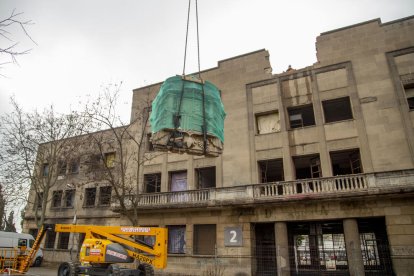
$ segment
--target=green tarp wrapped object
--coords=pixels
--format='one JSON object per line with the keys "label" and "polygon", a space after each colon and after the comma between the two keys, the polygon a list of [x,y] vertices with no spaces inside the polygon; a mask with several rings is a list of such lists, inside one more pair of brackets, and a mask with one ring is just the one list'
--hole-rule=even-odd
{"label": "green tarp wrapped object", "polygon": [[[150,118],[151,129],[153,133],[166,129],[175,129],[174,122],[174,115],[178,114],[181,94],[183,90],[181,106],[179,114],[181,117],[179,126],[177,130],[182,131],[197,132],[202,133],[203,119],[203,102],[202,83],[194,81],[185,80],[180,76],[175,76],[167,79],[162,85],[155,99],[152,104],[152,110]],[[220,97],[220,93],[217,87],[206,80],[204,84],[205,104],[205,115],[207,134],[215,136],[224,142],[224,121],[226,114]]]}

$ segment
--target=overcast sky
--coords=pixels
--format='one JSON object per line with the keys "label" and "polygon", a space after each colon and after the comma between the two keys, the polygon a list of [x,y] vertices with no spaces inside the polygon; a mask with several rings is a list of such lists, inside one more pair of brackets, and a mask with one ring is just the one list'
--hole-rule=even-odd
{"label": "overcast sky", "polygon": [[[32,43],[19,29],[13,29],[10,38],[20,42],[19,49],[31,49],[30,54],[18,57],[18,65],[10,64],[2,66],[0,73],[6,77],[0,77],[0,113],[10,111],[8,98],[13,95],[26,110],[41,108],[52,104],[60,111],[65,112],[87,94],[96,95],[102,85],[122,81],[122,117],[128,122],[133,88],[158,82],[182,72],[188,0],[125,0],[119,1],[111,0],[0,0],[0,18],[6,18],[14,10],[25,13],[19,18],[34,21],[27,31],[37,44]],[[316,36],[323,32],[377,18],[386,22],[414,15],[414,1],[410,0],[305,0],[301,1],[255,0],[198,0],[199,17],[201,68],[206,69],[217,66],[217,61],[264,48],[270,51],[270,59],[274,74],[285,71],[290,64],[296,69],[308,66],[316,62],[315,47]],[[195,22],[191,21],[187,73],[194,72],[196,68]],[[0,38],[1,49],[11,43]],[[8,57],[0,56],[0,63],[8,61]],[[195,18],[194,8],[190,17]]]}

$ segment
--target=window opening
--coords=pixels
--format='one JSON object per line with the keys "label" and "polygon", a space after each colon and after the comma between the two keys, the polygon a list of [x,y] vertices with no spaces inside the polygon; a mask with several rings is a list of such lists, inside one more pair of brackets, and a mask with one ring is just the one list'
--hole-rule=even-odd
{"label": "window opening", "polygon": [[67,163],[64,161],[59,161],[58,164],[58,174],[59,176],[67,174],[66,173],[67,167]]}
{"label": "window opening", "polygon": [[258,161],[260,180],[259,178],[260,183],[276,182],[280,181],[284,181],[283,163],[283,159],[272,159],[270,160],[266,160]]}
{"label": "window opening", "polygon": [[402,76],[401,76],[405,94],[407,101],[410,112],[412,110],[414,110],[414,74],[412,73]]}
{"label": "window opening", "polygon": [[36,207],[38,208],[42,208],[43,202],[43,192],[40,192],[36,194]]}
{"label": "window opening", "polygon": [[144,177],[145,192],[148,193],[156,193],[161,192],[161,173],[156,173],[152,174],[145,174]]}
{"label": "window opening", "polygon": [[113,168],[115,163],[115,159],[116,155],[115,152],[111,152],[109,153],[105,153],[105,164],[107,168]]}
{"label": "window opening", "polygon": [[322,173],[320,165],[320,160],[319,155],[309,155],[307,156],[303,156],[293,157],[293,160],[295,168],[296,175],[296,179],[317,178],[322,177]]}
{"label": "window opening", "polygon": [[170,189],[172,192],[179,191],[186,191],[187,189],[187,171],[179,171],[175,172],[170,172]]}
{"label": "window opening", "polygon": [[279,113],[277,112],[271,112],[273,113],[261,114],[256,114],[256,116],[257,134],[264,134],[281,131],[280,130],[280,122]]}
{"label": "window opening", "polygon": [[65,207],[74,207],[75,191],[76,190],[72,189],[70,190],[66,190],[65,193],[65,199],[64,201]]}
{"label": "window opening", "polygon": [[61,191],[53,191],[52,202],[52,207],[57,208],[57,207],[61,207],[61,204],[63,192]]}
{"label": "window opening", "polygon": [[349,97],[342,97],[344,98],[339,98],[331,100],[322,101],[322,104],[325,118],[325,122],[327,123],[345,120],[352,119],[353,119],[352,112],[352,110]]}
{"label": "window opening", "polygon": [[313,108],[312,104],[301,106],[295,107],[291,107],[287,109],[288,111],[289,119],[291,128],[298,128],[308,126],[315,125],[315,120]]}
{"label": "window opening", "polygon": [[49,165],[50,164],[47,163],[43,164],[42,173],[43,177],[47,177],[49,174]]}
{"label": "window opening", "polygon": [[332,163],[333,175],[340,175],[355,174],[362,173],[362,170],[359,149],[353,149],[349,150],[339,151],[334,152],[330,152],[331,162]]}
{"label": "window opening", "polygon": [[168,253],[179,254],[184,254],[185,252],[186,238],[186,226],[181,225],[179,226],[167,226],[168,230]]}
{"label": "window opening", "polygon": [[96,192],[96,188],[86,188],[85,191],[85,206],[88,207],[95,206]]}
{"label": "window opening", "polygon": [[72,160],[70,164],[70,173],[75,174],[79,173],[79,162],[80,164],[79,160]]}
{"label": "window opening", "polygon": [[46,237],[44,247],[47,248],[53,249],[54,247],[56,237],[56,233],[53,229],[46,232]]}
{"label": "window opening", "polygon": [[58,249],[68,249],[70,233],[61,233],[63,232],[59,233],[58,244]]}
{"label": "window opening", "polygon": [[100,187],[99,196],[99,205],[110,205],[111,200],[111,196],[112,188],[111,186],[106,186],[104,187]]}
{"label": "window opening", "polygon": [[207,167],[205,168],[199,168],[195,169],[196,175],[196,186],[200,189],[211,188],[215,188],[216,186],[216,168],[214,167]]}
{"label": "window opening", "polygon": [[152,143],[152,133],[147,133],[146,139],[147,145],[147,151],[151,152],[154,151],[154,147]]}
{"label": "window opening", "polygon": [[212,224],[206,224],[202,225],[194,225],[194,254],[197,255],[215,255],[216,239],[216,225]]}

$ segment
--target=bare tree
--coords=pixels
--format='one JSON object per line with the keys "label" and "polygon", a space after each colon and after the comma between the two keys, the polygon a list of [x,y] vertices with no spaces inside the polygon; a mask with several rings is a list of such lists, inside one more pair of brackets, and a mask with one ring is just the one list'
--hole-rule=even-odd
{"label": "bare tree", "polygon": [[[56,185],[59,174],[66,168],[67,164],[79,158],[79,149],[82,139],[71,139],[69,138],[84,134],[90,125],[86,117],[74,111],[69,114],[58,114],[52,106],[42,111],[25,112],[12,98],[13,112],[0,117],[0,157],[2,161],[0,165],[0,181],[3,185],[3,194],[8,204],[23,204],[27,202],[34,208],[35,220],[38,227],[44,223],[46,206],[51,199],[49,193],[50,189]],[[33,190],[32,197],[27,197],[29,190]]]}
{"label": "bare tree", "polygon": [[118,207],[117,211],[126,217],[134,225],[138,225],[138,209],[139,199],[138,195],[142,192],[140,187],[141,171],[143,164],[160,153],[151,153],[145,152],[148,146],[147,135],[149,129],[148,124],[151,102],[151,94],[149,90],[145,95],[141,95],[141,100],[135,103],[135,109],[137,112],[129,124],[124,124],[117,114],[116,109],[121,85],[116,84],[105,87],[103,92],[97,100],[86,105],[86,113],[99,129],[105,128],[105,131],[93,133],[90,137],[92,146],[90,154],[97,153],[90,163],[88,175],[90,181],[103,181],[111,187],[112,191],[112,200],[116,202]]}
{"label": "bare tree", "polygon": [[[15,38],[19,28],[27,38],[28,37],[35,45],[36,43],[29,34],[27,30],[28,26],[34,23],[30,20],[25,20],[21,18],[23,13],[17,13],[14,9],[8,18],[0,19],[0,57],[9,57],[9,60],[0,60],[0,70],[2,66],[8,63],[17,63],[17,56],[23,55],[29,53],[31,49],[22,49],[19,47],[19,43]],[[1,76],[5,75],[0,74]]]}

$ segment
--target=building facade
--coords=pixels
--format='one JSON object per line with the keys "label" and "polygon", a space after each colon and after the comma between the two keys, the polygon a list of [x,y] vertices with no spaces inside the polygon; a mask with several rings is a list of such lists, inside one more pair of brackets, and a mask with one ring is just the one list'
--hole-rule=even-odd
{"label": "building facade", "polygon": [[[202,72],[202,77],[218,86],[226,112],[224,148],[222,156],[209,158],[183,154],[153,153],[149,144],[146,154],[152,156],[143,166],[140,174],[141,190],[139,194],[139,225],[167,227],[169,231],[168,255],[168,268],[161,273],[175,275],[253,275],[357,275],[410,275],[414,265],[414,16],[383,24],[378,19],[323,33],[316,39],[317,62],[309,67],[272,74],[268,51],[262,50],[220,61],[217,67]],[[75,207],[60,211],[49,211],[47,220],[70,224],[76,209],[79,224],[129,224],[119,213],[119,204],[113,201],[104,208],[98,208],[98,199],[88,207],[80,199]],[[139,103],[144,96],[154,98],[161,83],[133,90],[131,122],[140,114]],[[71,242],[69,235],[66,249],[48,251],[55,260],[67,258]],[[30,213],[33,209],[28,206],[24,228],[28,230],[33,227]],[[81,198],[93,185],[76,189],[76,197]],[[51,248],[59,248],[59,234]]]}

